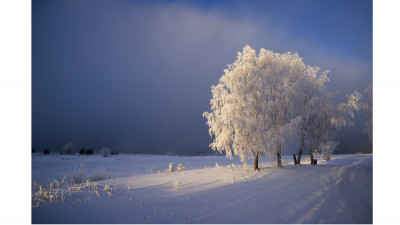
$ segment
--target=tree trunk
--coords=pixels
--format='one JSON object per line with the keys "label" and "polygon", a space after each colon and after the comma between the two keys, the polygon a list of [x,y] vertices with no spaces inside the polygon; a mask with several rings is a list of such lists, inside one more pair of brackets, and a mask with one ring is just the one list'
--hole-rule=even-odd
{"label": "tree trunk", "polygon": [[278,167],[282,167],[281,156],[281,150],[279,147],[279,151],[278,149],[277,153]]}
{"label": "tree trunk", "polygon": [[311,164],[314,164],[313,152],[311,150]]}
{"label": "tree trunk", "polygon": [[297,164],[297,162],[295,154],[293,154],[293,159],[296,166]]}
{"label": "tree trunk", "polygon": [[257,151],[255,156],[254,163],[254,170],[259,170],[258,163],[259,152]]}
{"label": "tree trunk", "polygon": [[302,146],[299,151],[297,160],[296,164],[299,164],[300,165],[301,158],[302,152]]}
{"label": "tree trunk", "polygon": [[304,135],[302,135],[301,143],[301,147],[300,145],[297,161],[297,165],[298,163],[300,166],[301,157],[304,144]]}
{"label": "tree trunk", "polygon": [[[305,133],[306,129],[305,124],[306,118],[303,114],[302,120],[303,122],[301,133],[301,144],[299,150],[297,162],[297,164],[301,165],[300,164],[302,152],[304,145]],[[303,107],[306,103],[306,100],[303,105]]]}

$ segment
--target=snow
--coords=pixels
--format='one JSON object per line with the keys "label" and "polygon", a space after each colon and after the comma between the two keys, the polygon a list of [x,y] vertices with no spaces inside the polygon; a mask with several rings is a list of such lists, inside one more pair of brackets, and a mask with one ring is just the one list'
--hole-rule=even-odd
{"label": "snow", "polygon": [[[50,155],[32,154],[32,182],[34,183],[32,193],[32,223],[372,223],[372,155],[333,155],[330,161],[321,160],[317,155],[319,165],[308,165],[304,160],[300,166],[292,165],[291,156],[283,156],[284,168],[278,168],[264,158],[260,162],[260,171],[254,171],[251,165],[243,165],[237,157],[230,160],[223,156],[204,156],[188,157],[157,155],[132,155],[122,154],[105,158],[99,155],[86,156],[72,155]],[[57,198],[52,203],[48,200],[38,202],[38,198],[46,198],[35,194],[41,184],[46,191],[50,188],[45,185],[73,172],[76,166],[83,169],[89,179],[92,173],[100,170],[112,179],[53,188],[52,193],[57,192]],[[176,165],[180,163],[185,167],[184,171],[167,172],[170,161]],[[109,190],[103,190],[107,185]]]}

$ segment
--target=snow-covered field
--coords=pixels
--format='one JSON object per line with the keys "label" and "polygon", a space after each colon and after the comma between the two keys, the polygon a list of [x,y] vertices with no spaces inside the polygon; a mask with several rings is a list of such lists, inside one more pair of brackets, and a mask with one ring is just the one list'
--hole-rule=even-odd
{"label": "snow-covered field", "polygon": [[[133,155],[121,154],[105,158],[99,155],[84,156],[76,155],[43,155],[35,152],[32,157],[32,223],[372,223],[372,155],[334,155],[331,161],[318,160],[318,165],[313,166],[303,161],[301,166],[294,166],[290,156],[284,156],[285,168],[277,168],[263,157],[260,163],[261,171],[254,171],[249,160],[249,166],[243,166],[238,158],[229,159],[223,156],[204,156],[188,157],[157,155]],[[166,171],[170,162],[174,163],[175,169],[180,162],[186,168],[183,172],[175,171],[171,173]]]}

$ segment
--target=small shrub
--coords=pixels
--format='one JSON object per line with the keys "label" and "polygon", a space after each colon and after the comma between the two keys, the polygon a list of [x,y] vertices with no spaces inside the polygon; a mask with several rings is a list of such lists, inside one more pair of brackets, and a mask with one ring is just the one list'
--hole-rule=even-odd
{"label": "small shrub", "polygon": [[116,150],[115,155],[118,155],[118,152]]}
{"label": "small shrub", "polygon": [[70,143],[65,144],[62,148],[60,152],[60,154],[64,154],[71,155],[75,153],[75,150],[76,146],[72,143],[68,142]]}
{"label": "small shrub", "polygon": [[35,148],[32,148],[32,153],[35,153]]}
{"label": "small shrub", "polygon": [[192,224],[193,223],[192,216],[189,212],[187,224]]}
{"label": "small shrub", "polygon": [[85,152],[84,148],[81,148],[79,152],[80,155],[83,155]]}
{"label": "small shrub", "polygon": [[77,171],[76,165],[74,171],[72,174],[68,175],[69,184],[73,185],[78,184],[80,184],[86,181],[86,171],[83,165],[82,163]]}
{"label": "small shrub", "polygon": [[51,153],[50,152],[49,149],[44,149],[43,154],[47,155]]}
{"label": "small shrub", "polygon": [[99,169],[95,169],[92,176],[90,177],[90,181],[98,181],[105,180],[110,178],[110,176],[106,176],[108,175],[104,172],[104,170]]}
{"label": "small shrub", "polygon": [[182,189],[180,183],[181,182],[175,181],[172,186],[173,186],[173,190],[176,191],[181,190]]}
{"label": "small shrub", "polygon": [[110,186],[106,184],[103,190],[107,192],[111,192],[112,190]]}
{"label": "small shrub", "polygon": [[85,152],[86,155],[93,155],[94,153],[93,149],[86,149]]}
{"label": "small shrub", "polygon": [[181,172],[182,171],[186,168],[180,163],[177,167],[177,170]]}
{"label": "small shrub", "polygon": [[174,170],[174,165],[172,161],[169,165],[168,172],[173,172]]}
{"label": "small shrub", "polygon": [[107,157],[111,152],[111,150],[107,148],[105,148],[103,147],[99,152],[99,154],[103,156],[103,157]]}

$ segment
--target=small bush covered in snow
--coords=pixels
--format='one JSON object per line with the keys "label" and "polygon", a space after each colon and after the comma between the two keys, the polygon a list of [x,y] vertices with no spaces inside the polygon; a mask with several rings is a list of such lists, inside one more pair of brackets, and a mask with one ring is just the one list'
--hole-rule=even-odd
{"label": "small bush covered in snow", "polygon": [[173,190],[176,191],[181,190],[182,189],[179,181],[175,181],[172,186],[173,186]]}
{"label": "small bush covered in snow", "polygon": [[60,152],[61,154],[65,154],[70,155],[75,153],[75,150],[76,146],[72,143],[68,142],[70,143],[65,144],[62,148]]}
{"label": "small bush covered in snow", "polygon": [[177,168],[178,171],[182,171],[186,168],[180,163],[177,167]]}
{"label": "small bush covered in snow", "polygon": [[174,165],[172,161],[169,165],[168,172],[173,172],[174,170]]}
{"label": "small bush covered in snow", "polygon": [[99,152],[99,154],[103,156],[104,157],[106,157],[111,154],[112,151],[110,149],[106,148],[103,147]]}
{"label": "small bush covered in snow", "polygon": [[107,192],[108,192],[112,191],[110,186],[106,184],[103,190]]}

